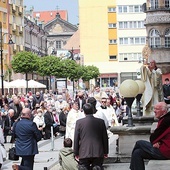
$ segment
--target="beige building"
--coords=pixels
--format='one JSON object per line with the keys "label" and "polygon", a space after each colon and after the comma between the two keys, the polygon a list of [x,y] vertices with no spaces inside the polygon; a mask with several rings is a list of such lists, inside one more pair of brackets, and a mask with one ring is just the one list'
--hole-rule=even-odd
{"label": "beige building", "polygon": [[136,0],[138,1],[130,0],[127,1],[117,0],[117,14],[118,44],[118,62],[116,67],[116,71],[118,72],[120,82],[128,78],[132,79],[136,79],[138,78],[136,73],[140,71],[139,70],[143,61],[142,51],[146,43],[146,29],[144,25],[144,23],[146,16],[142,9],[142,6],[145,0]]}
{"label": "beige building", "polygon": [[170,78],[170,12],[170,0],[146,0],[144,6],[144,10],[146,14],[146,24],[145,22],[147,33],[147,43],[152,53],[148,56],[148,60],[154,59],[157,63],[159,68],[161,68],[163,73],[163,81],[166,77]]}
{"label": "beige building", "polygon": [[113,87],[116,83],[120,84],[123,80],[128,78],[135,79],[137,78],[137,72],[141,65],[140,61],[142,61],[142,50],[146,42],[146,30],[144,26],[144,20],[146,15],[142,11],[142,5],[144,2],[144,0],[140,0],[136,1],[132,0],[125,1],[117,0],[118,1],[110,0],[105,1],[101,0],[79,0],[79,4],[80,42],[80,47],[81,53],[84,57],[84,65],[94,65],[98,67],[101,73],[100,78],[96,81],[101,87],[105,87],[109,86]]}

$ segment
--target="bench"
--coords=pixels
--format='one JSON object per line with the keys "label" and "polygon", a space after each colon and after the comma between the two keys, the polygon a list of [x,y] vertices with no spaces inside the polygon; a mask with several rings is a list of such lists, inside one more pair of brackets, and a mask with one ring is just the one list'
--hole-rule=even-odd
{"label": "bench", "polygon": [[168,170],[170,166],[170,160],[149,160],[148,164],[145,166],[145,170]]}

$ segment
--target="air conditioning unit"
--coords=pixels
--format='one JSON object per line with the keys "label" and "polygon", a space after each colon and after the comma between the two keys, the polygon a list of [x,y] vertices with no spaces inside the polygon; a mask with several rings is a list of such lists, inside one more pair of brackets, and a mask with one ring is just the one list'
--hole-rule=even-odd
{"label": "air conditioning unit", "polygon": [[13,46],[13,51],[17,51],[17,45],[15,43]]}
{"label": "air conditioning unit", "polygon": [[15,12],[16,12],[16,5],[14,4],[12,4],[12,11]]}
{"label": "air conditioning unit", "polygon": [[19,14],[21,15],[23,13],[23,9],[22,6],[19,6]]}
{"label": "air conditioning unit", "polygon": [[19,33],[23,33],[23,27],[21,26],[19,26]]}
{"label": "air conditioning unit", "polygon": [[12,31],[16,31],[16,24],[14,22],[12,26]]}
{"label": "air conditioning unit", "polygon": [[20,45],[19,47],[20,51],[23,51],[23,45]]}

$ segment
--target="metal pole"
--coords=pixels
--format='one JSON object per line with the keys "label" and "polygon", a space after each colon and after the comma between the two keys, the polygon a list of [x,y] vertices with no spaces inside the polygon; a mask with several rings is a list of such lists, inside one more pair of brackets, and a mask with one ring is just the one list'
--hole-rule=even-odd
{"label": "metal pole", "polygon": [[1,84],[2,88],[1,86],[2,90],[2,95],[4,95],[4,90],[3,77],[4,79],[3,70],[3,53],[2,44],[3,42],[2,43],[3,39],[2,35],[3,37],[2,32],[2,22],[0,22],[0,29],[1,43],[1,50],[0,48],[1,54]]}
{"label": "metal pole", "polygon": [[54,148],[54,139],[53,130],[53,126],[51,126],[51,149],[53,152]]}

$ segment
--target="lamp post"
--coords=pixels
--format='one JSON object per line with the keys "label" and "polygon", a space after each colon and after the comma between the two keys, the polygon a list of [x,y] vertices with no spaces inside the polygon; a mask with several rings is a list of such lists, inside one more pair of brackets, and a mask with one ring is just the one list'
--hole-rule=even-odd
{"label": "lamp post", "polygon": [[128,108],[129,106],[128,117],[128,127],[133,127],[134,125],[133,126],[133,121],[131,109],[132,104],[139,91],[139,87],[137,83],[133,80],[128,79],[128,80],[123,81],[121,85],[120,86],[120,90],[121,96],[122,94],[124,98],[127,103]]}
{"label": "lamp post", "polygon": [[137,115],[135,116],[139,117],[143,115],[142,114],[140,106],[140,101],[143,93],[145,89],[145,85],[144,85],[143,81],[139,80],[135,80],[135,81],[138,85],[139,86],[139,90],[137,96],[136,95],[137,105]]}
{"label": "lamp post", "polygon": [[4,33],[3,35],[2,30],[2,22],[0,22],[0,45],[1,59],[1,84],[2,88],[1,86],[2,90],[2,95],[4,95],[4,84],[3,80],[4,80],[3,65],[3,36],[7,34],[9,34],[9,40],[8,44],[13,44],[12,38],[11,40],[12,35],[8,33]]}

